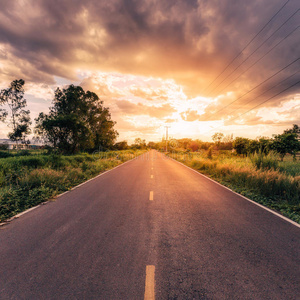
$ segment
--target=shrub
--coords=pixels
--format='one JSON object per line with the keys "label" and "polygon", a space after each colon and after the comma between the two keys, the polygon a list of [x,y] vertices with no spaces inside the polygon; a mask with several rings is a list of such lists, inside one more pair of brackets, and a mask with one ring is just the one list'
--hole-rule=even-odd
{"label": "shrub", "polygon": [[6,151],[0,151],[0,158],[3,158],[12,157],[13,155]]}
{"label": "shrub", "polygon": [[207,152],[207,158],[212,159],[212,154],[213,146],[210,146]]}
{"label": "shrub", "polygon": [[256,168],[256,169],[269,170],[273,169],[274,170],[278,169],[278,164],[279,166],[278,159],[278,154],[272,151],[267,154],[264,154],[264,153],[260,151],[260,152],[257,153],[257,152],[252,155],[250,155],[250,159],[252,163]]}

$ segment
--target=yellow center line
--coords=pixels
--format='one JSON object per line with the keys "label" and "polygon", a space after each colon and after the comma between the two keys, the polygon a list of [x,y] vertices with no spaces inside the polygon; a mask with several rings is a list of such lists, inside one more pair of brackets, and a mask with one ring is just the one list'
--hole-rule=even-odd
{"label": "yellow center line", "polygon": [[151,179],[153,179],[153,175],[151,175]]}
{"label": "yellow center line", "polygon": [[146,268],[146,272],[145,289],[144,300],[155,300],[155,266],[153,265],[147,265]]}
{"label": "yellow center line", "polygon": [[150,191],[149,200],[152,201],[153,201],[153,191]]}

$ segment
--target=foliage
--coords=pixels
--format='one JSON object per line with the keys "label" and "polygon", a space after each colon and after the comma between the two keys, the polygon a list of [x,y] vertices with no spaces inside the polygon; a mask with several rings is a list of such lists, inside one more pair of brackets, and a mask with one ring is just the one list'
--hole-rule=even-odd
{"label": "foliage", "polygon": [[233,143],[233,147],[236,151],[237,154],[242,155],[247,155],[249,146],[249,140],[248,138],[236,137]]}
{"label": "foliage", "polygon": [[194,152],[198,150],[199,148],[199,143],[198,143],[195,141],[191,141],[188,145],[187,147],[189,147],[187,148]]}
{"label": "foliage", "polygon": [[114,129],[115,122],[112,121],[108,108],[103,107],[103,103],[96,94],[89,91],[85,92],[80,86],[71,85],[67,88],[62,90],[58,88],[55,93],[54,104],[50,109],[50,114],[41,113],[36,120],[36,124],[35,133],[46,140],[55,148],[59,148],[62,152],[69,153],[75,153],[79,151],[83,151],[102,148],[112,148],[114,141],[118,134]]}
{"label": "foliage", "polygon": [[[264,156],[264,162],[260,164],[260,168],[256,168],[251,162],[249,158],[234,157],[229,155],[226,156],[222,155],[208,160],[206,156],[199,153],[190,153],[188,157],[186,154],[170,153],[168,155],[199,171],[212,177],[223,184],[240,193],[246,195],[251,196],[251,199],[278,211],[288,217],[300,223],[300,162],[293,162],[287,161],[274,163],[278,165],[272,165],[277,154],[270,152],[270,154]],[[291,163],[295,167],[291,174],[290,172]],[[269,155],[270,160],[268,163],[268,156]]]}
{"label": "foliage", "polygon": [[219,148],[221,141],[224,137],[224,134],[222,133],[215,133],[214,135],[213,133],[212,139]]}
{"label": "foliage", "polygon": [[115,143],[114,148],[116,150],[127,150],[129,147],[127,141],[120,141],[122,142]]}
{"label": "foliage", "polygon": [[38,204],[87,180],[106,170],[118,165],[144,152],[128,150],[126,151],[117,151],[105,152],[105,155],[79,154],[66,156],[57,154],[45,155],[41,155],[17,156],[0,159],[0,222],[26,209]]}
{"label": "foliage", "polygon": [[[8,135],[11,140],[16,142],[20,141],[23,143],[27,143],[30,141],[26,141],[26,137],[31,131],[30,127],[31,123],[29,110],[25,110],[26,104],[26,99],[24,99],[24,87],[25,81],[22,79],[12,81],[9,88],[1,90],[0,95],[0,105],[6,105],[9,107],[11,116],[10,119],[9,124],[12,128],[12,132]],[[1,108],[0,113],[0,120],[4,120],[7,118],[8,114],[7,110]]]}
{"label": "foliage", "polygon": [[146,149],[147,145],[146,147],[146,143],[145,139],[137,138],[136,138],[134,142],[134,144],[132,144],[132,148],[137,149]]}
{"label": "foliage", "polygon": [[207,157],[208,159],[212,159],[212,152],[213,148],[214,147],[210,146],[207,152]]}
{"label": "foliage", "polygon": [[280,154],[281,160],[283,160],[284,156],[288,153],[292,154],[295,159],[296,155],[296,152],[300,150],[300,143],[298,139],[297,138],[297,134],[293,132],[289,132],[287,133],[279,134],[274,136],[271,146],[273,150]]}
{"label": "foliage", "polygon": [[278,169],[279,164],[278,161],[278,157],[277,153],[272,152],[272,151],[267,154],[266,154],[261,151],[259,151],[249,156],[252,163],[257,169],[267,170],[271,170],[271,169],[275,170]]}

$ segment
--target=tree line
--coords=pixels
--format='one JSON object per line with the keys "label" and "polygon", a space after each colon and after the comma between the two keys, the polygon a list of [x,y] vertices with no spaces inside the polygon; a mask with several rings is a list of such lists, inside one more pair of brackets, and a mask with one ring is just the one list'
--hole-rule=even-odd
{"label": "tree line", "polygon": [[[277,152],[282,160],[288,152],[296,159],[296,154],[300,149],[300,128],[295,123],[292,128],[284,130],[282,134],[273,135],[273,138],[262,137],[251,139],[240,137],[233,139],[233,135],[228,135],[218,132],[212,136],[213,143],[209,142],[204,142],[198,139],[194,140],[188,138],[165,140],[158,142],[148,142],[138,137],[130,147],[126,140],[115,143],[118,133],[114,128],[116,123],[112,119],[108,108],[104,107],[103,103],[95,93],[83,90],[80,86],[70,85],[64,89],[57,88],[48,114],[42,113],[36,118],[34,130],[35,138],[41,140],[47,145],[64,153],[74,153],[82,151],[104,150],[108,149],[123,150],[131,148],[136,149],[152,148],[172,151],[180,149],[186,151],[212,150],[213,148],[219,150],[233,150],[240,155],[246,155],[257,152],[267,154],[271,151]],[[9,87],[0,91],[0,121],[6,121],[11,128],[8,137],[13,141],[25,144],[30,142],[26,139],[31,132],[31,124],[30,111],[26,109],[26,100],[24,96],[24,79],[12,81]]]}
{"label": "tree line", "polygon": [[[119,133],[114,128],[116,122],[112,121],[109,109],[103,106],[103,103],[95,93],[89,91],[85,92],[80,86],[71,85],[66,88],[61,89],[57,88],[54,95],[53,104],[50,109],[48,114],[42,113],[35,119],[36,124],[34,128],[35,138],[40,140],[58,150],[65,153],[75,153],[81,151],[90,151],[101,148],[106,149],[112,148]],[[0,95],[0,120],[7,122],[12,131],[7,135],[13,142],[26,144],[30,141],[25,139],[31,132],[30,124],[32,124],[29,110],[25,109],[27,104],[24,95],[24,87],[25,81],[21,79],[12,81],[9,88],[1,90]]]}
{"label": "tree line", "polygon": [[292,128],[284,130],[282,134],[275,134],[272,138],[264,137],[258,137],[255,139],[240,137],[233,138],[233,134],[229,135],[225,135],[219,132],[213,134],[212,138],[213,142],[205,142],[198,139],[183,138],[181,139],[172,139],[167,141],[163,139],[159,142],[149,142],[147,145],[144,139],[137,138],[132,146],[138,149],[144,149],[149,148],[172,151],[188,151],[195,152],[203,150],[230,150],[235,152],[236,154],[246,156],[250,154],[259,153],[266,155],[271,151],[278,153],[282,161],[286,154],[291,154],[295,160],[296,159],[296,155],[300,150],[300,129],[298,125],[294,124]]}

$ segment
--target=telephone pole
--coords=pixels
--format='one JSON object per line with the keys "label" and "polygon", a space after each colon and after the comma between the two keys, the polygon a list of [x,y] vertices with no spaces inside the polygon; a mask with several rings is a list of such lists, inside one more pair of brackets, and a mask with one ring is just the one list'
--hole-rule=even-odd
{"label": "telephone pole", "polygon": [[166,153],[168,150],[168,128],[170,128],[170,126],[164,126],[166,129]]}

